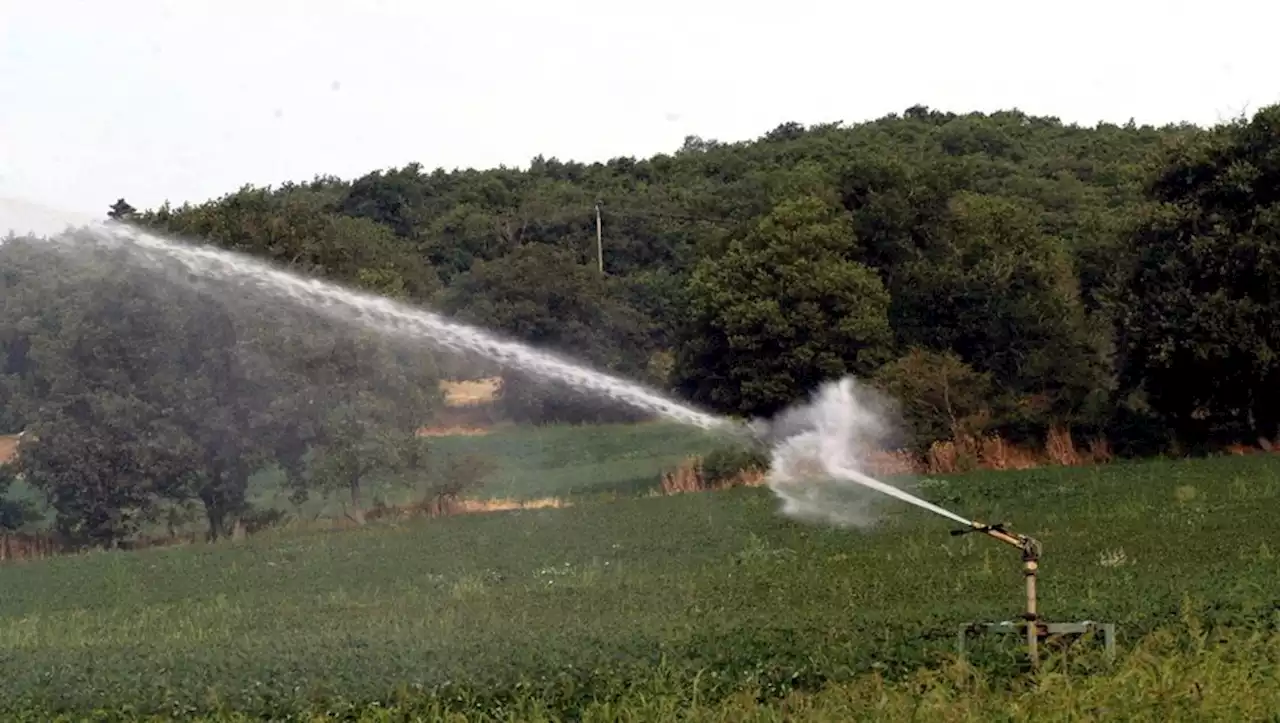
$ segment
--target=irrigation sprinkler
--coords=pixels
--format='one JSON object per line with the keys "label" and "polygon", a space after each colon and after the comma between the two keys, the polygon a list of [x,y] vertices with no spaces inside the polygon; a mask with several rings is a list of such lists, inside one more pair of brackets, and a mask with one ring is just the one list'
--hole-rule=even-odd
{"label": "irrigation sprinkler", "polygon": [[830,512],[803,495],[790,495],[792,482],[816,478],[815,472],[839,484],[856,484],[906,502],[962,525],[952,535],[980,532],[1021,551],[1026,593],[1026,607],[1022,623],[973,623],[960,628],[959,653],[963,658],[966,638],[973,633],[1001,633],[1022,632],[1025,636],[1030,670],[1039,669],[1041,643],[1050,637],[1079,635],[1095,631],[1104,633],[1107,657],[1114,656],[1114,625],[1091,623],[1045,623],[1038,614],[1037,586],[1042,544],[1034,538],[1009,531],[1003,523],[989,525],[977,522],[867,475],[857,468],[864,442],[880,432],[875,407],[866,407],[851,376],[834,383],[824,384],[807,405],[793,408],[777,418],[729,425],[731,431],[768,450],[771,456],[769,486],[785,501],[784,512],[803,510],[821,515]]}
{"label": "irrigation sprinkler", "polygon": [[1051,636],[1077,636],[1099,631],[1103,632],[1106,658],[1113,659],[1115,650],[1115,623],[1095,623],[1091,621],[1072,623],[1047,623],[1042,621],[1038,613],[1037,587],[1038,567],[1043,545],[1037,540],[1029,536],[1008,531],[1004,523],[987,525],[972,520],[969,527],[951,531],[953,537],[976,532],[983,533],[1001,542],[1021,550],[1026,593],[1026,608],[1021,625],[1009,622],[997,623],[972,623],[961,626],[958,637],[958,653],[963,657],[967,638],[972,634],[1024,632],[1025,636],[1029,665],[1032,671],[1038,670],[1040,641]]}

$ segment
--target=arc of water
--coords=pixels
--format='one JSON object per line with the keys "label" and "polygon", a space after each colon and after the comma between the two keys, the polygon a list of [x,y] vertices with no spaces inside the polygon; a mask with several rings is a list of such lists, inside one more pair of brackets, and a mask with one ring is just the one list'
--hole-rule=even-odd
{"label": "arc of water", "polygon": [[501,364],[519,368],[547,380],[559,381],[594,394],[674,421],[707,430],[734,428],[732,421],[678,402],[634,382],[564,360],[557,356],[492,334],[437,313],[382,297],[349,289],[330,282],[289,273],[260,260],[229,251],[171,241],[124,224],[98,223],[84,229],[98,242],[123,248],[154,261],[177,261],[193,274],[209,278],[248,282],[334,318],[393,334],[415,334],[432,344],[455,351],[476,353]]}

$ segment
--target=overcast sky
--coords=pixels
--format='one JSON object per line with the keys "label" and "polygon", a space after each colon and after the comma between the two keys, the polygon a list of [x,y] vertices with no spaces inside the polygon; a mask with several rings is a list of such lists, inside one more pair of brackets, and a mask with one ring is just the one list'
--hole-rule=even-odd
{"label": "overcast sky", "polygon": [[1017,109],[1090,125],[1100,120],[1159,124],[1184,120],[1207,125],[1280,100],[1280,66],[1272,42],[1280,5],[1269,0],[1197,2],[1170,0],[1080,0],[1052,3],[1005,0],[832,0],[646,0],[628,3],[572,0],[0,0],[0,196],[13,224],[14,200],[98,216],[119,196],[140,208],[217,197],[246,183],[271,184],[332,173],[346,178],[416,160],[429,168],[524,166],[535,154],[587,161],[674,151],[688,134],[729,141],[755,137],[783,122],[862,121],[920,104],[951,111]]}

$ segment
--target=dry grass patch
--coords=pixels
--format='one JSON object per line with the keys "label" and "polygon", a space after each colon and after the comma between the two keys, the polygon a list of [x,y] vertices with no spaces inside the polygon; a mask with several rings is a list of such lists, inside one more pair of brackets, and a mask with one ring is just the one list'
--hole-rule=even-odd
{"label": "dry grass patch", "polygon": [[500,390],[502,382],[501,377],[491,377],[477,380],[464,380],[460,381],[450,380],[440,381],[440,387],[445,397],[445,405],[452,407],[476,406],[494,402]]}
{"label": "dry grass patch", "polygon": [[765,485],[766,471],[754,469],[744,469],[728,479],[715,482],[710,481],[704,470],[702,457],[691,457],[684,460],[675,470],[663,473],[659,493],[665,495],[711,490],[725,489],[742,486],[755,487]]}
{"label": "dry grass patch", "polygon": [[[1010,443],[997,435],[984,437],[968,436],[933,443],[925,455],[916,455],[906,450],[881,450],[872,453],[867,460],[867,473],[881,477],[928,474],[950,474],[981,470],[1023,470],[1046,466],[1080,466],[1111,462],[1112,454],[1108,442],[1102,438],[1092,439],[1084,450],[1077,446],[1069,430],[1055,427],[1047,434],[1043,449],[1039,451]],[[708,481],[700,457],[690,457],[675,469],[662,475],[659,494],[672,494],[741,486],[759,486],[765,483],[767,471],[747,469],[729,480],[713,483]]]}
{"label": "dry grass patch", "polygon": [[468,436],[484,436],[490,433],[489,429],[479,427],[456,425],[450,425],[448,426],[435,426],[423,427],[417,430],[416,434],[420,437],[445,437]]}
{"label": "dry grass patch", "polygon": [[17,454],[19,439],[19,435],[0,435],[0,464],[4,464],[12,460]]}
{"label": "dry grass patch", "polygon": [[557,497],[549,497],[525,500],[506,498],[479,499],[459,498],[445,496],[427,499],[408,506],[386,508],[381,517],[395,516],[408,518],[422,516],[430,518],[465,514],[480,514],[507,511],[537,509],[556,509],[569,507],[573,504]]}

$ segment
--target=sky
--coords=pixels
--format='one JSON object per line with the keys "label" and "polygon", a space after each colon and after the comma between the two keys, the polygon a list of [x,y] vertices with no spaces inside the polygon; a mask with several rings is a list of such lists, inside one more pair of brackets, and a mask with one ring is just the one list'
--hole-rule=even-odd
{"label": "sky", "polygon": [[215,198],[247,184],[266,185],[330,174],[348,178],[416,161],[429,168],[525,166],[534,155],[588,161],[675,151],[689,134],[729,142],[757,137],[782,123],[860,122],[920,104],[955,112],[1017,109],[1086,125],[1109,122],[1214,124],[1280,101],[1280,76],[1271,46],[1280,6],[1265,0],[1202,2],[1171,0],[1077,0],[1069,4],[1000,0],[906,0],[882,1],[645,0],[641,2],[526,0],[0,0],[0,226],[43,223],[72,212],[100,218],[118,197],[139,208]]}

